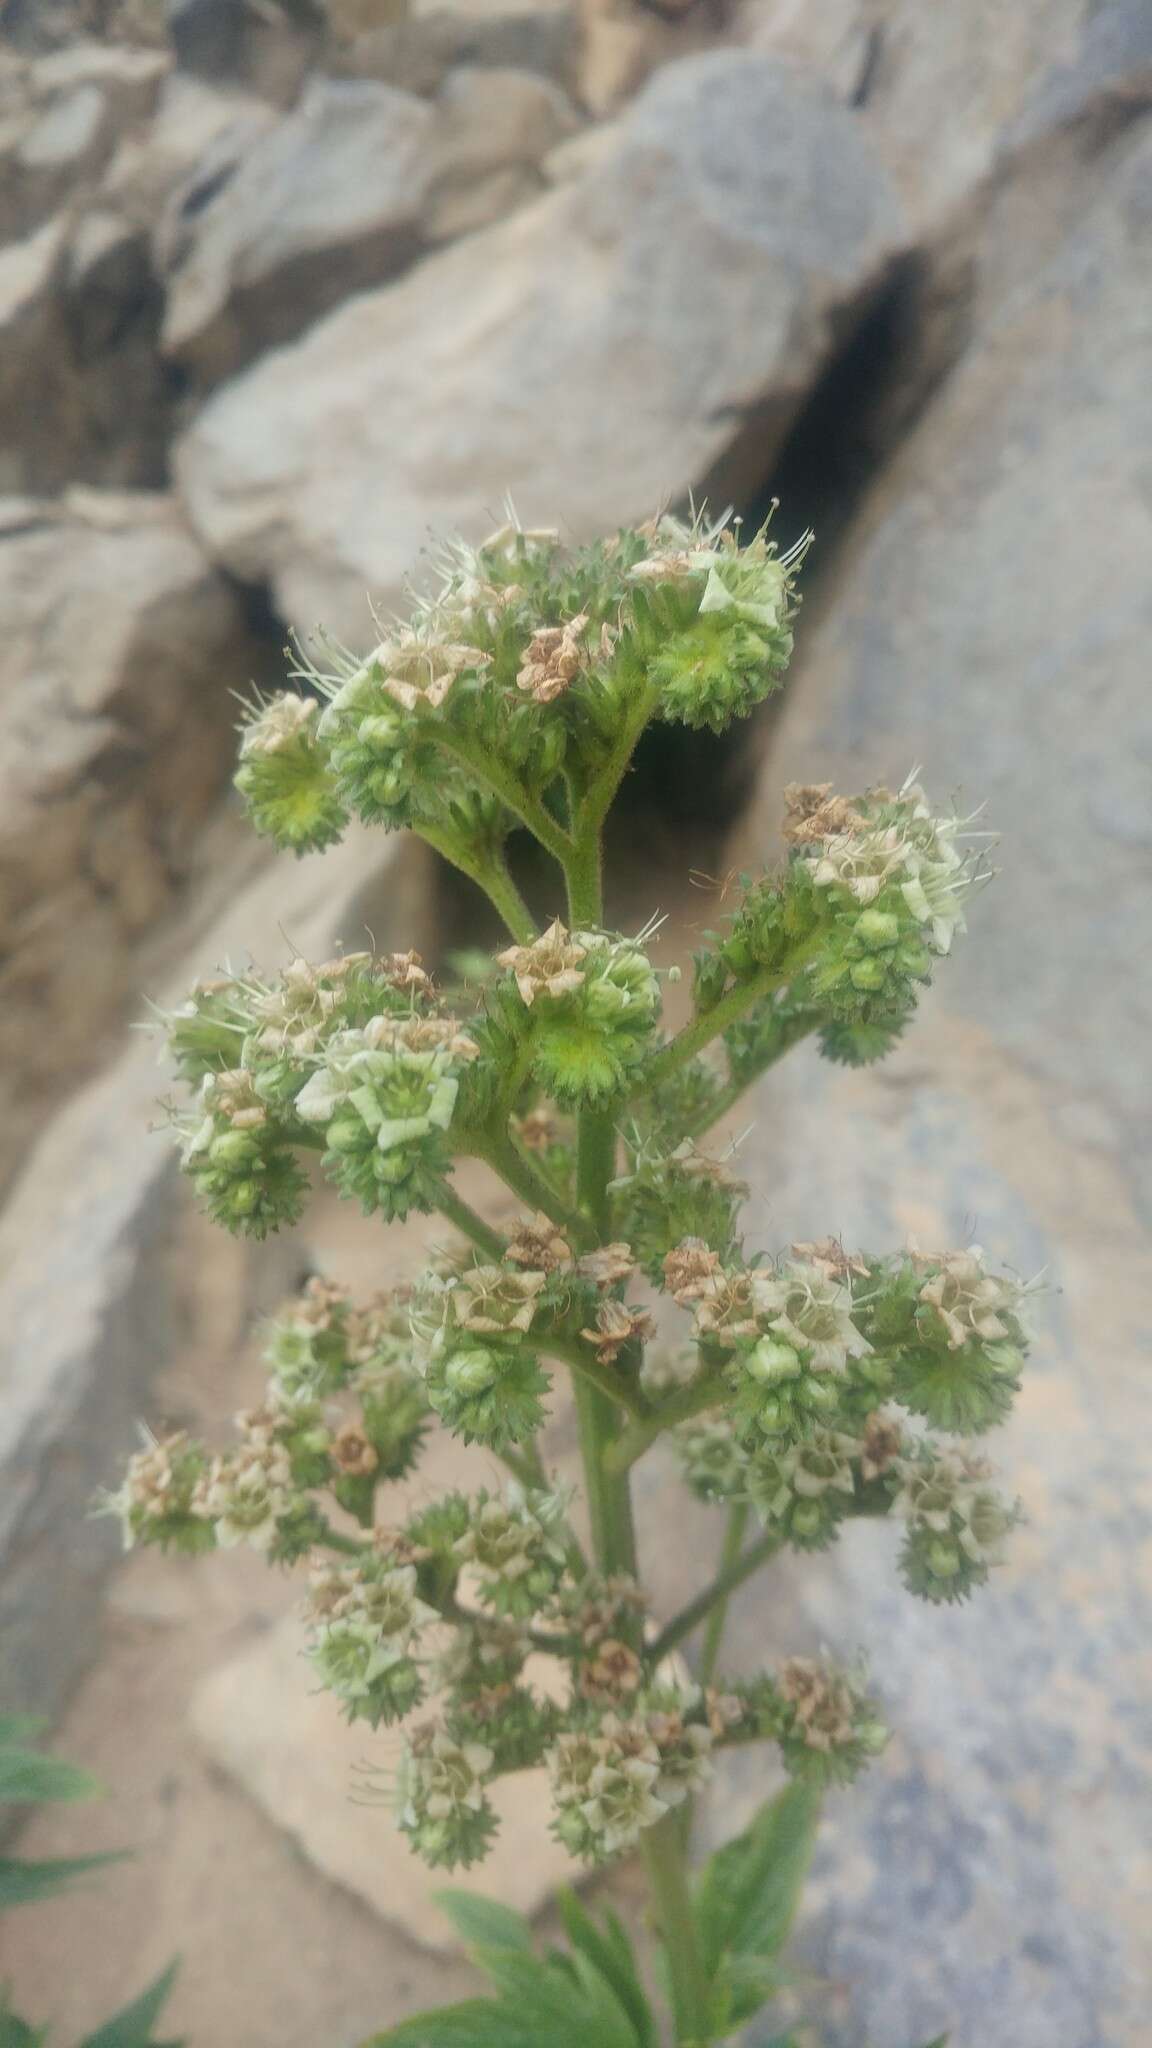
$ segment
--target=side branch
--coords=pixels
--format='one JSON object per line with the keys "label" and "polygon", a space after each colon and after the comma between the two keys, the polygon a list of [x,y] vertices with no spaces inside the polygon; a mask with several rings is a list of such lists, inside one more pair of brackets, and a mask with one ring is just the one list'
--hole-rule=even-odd
{"label": "side branch", "polygon": [[781,1548],[784,1540],[776,1531],[762,1536],[744,1552],[740,1558],[719,1573],[708,1586],[676,1615],[659,1634],[646,1653],[649,1663],[655,1666],[700,1625],[717,1605],[723,1602]]}

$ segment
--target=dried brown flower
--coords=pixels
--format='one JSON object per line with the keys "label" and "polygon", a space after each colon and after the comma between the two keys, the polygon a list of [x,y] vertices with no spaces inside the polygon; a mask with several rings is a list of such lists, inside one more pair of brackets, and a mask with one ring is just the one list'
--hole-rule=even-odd
{"label": "dried brown flower", "polygon": [[653,1334],[654,1326],[651,1317],[642,1311],[632,1311],[625,1304],[612,1300],[603,1303],[598,1310],[595,1329],[582,1329],[581,1336],[595,1347],[600,1364],[610,1365],[615,1363],[621,1349],[634,1338],[644,1341]]}
{"label": "dried brown flower", "polygon": [[530,1221],[520,1221],[508,1241],[504,1256],[511,1263],[546,1275],[570,1267],[573,1262],[572,1252],[567,1240],[552,1221],[541,1213]]}
{"label": "dried brown flower", "polygon": [[598,1248],[582,1256],[577,1262],[577,1270],[581,1277],[590,1281],[600,1290],[605,1290],[631,1277],[635,1270],[635,1262],[631,1247],[626,1243],[617,1241]]}
{"label": "dried brown flower", "polygon": [[635,1692],[641,1683],[642,1665],[638,1654],[619,1639],[609,1637],[601,1641],[580,1676],[580,1691],[586,1698],[607,1703]]}
{"label": "dried brown flower", "polygon": [[533,634],[517,677],[518,688],[539,703],[548,704],[565,692],[585,664],[586,658],[580,643],[588,624],[588,615],[581,613],[563,625],[540,628]]}
{"label": "dried brown flower", "polygon": [[867,1481],[880,1476],[891,1468],[901,1456],[904,1444],[904,1433],[898,1421],[878,1411],[870,1415],[863,1426],[860,1465],[862,1477]]}
{"label": "dried brown flower", "polygon": [[720,1267],[719,1255],[700,1238],[686,1237],[666,1255],[663,1268],[666,1289],[682,1306],[696,1301],[711,1290],[711,1284]]}
{"label": "dried brown flower", "polygon": [[778,1683],[781,1696],[794,1707],[796,1731],[810,1748],[826,1752],[853,1741],[857,1704],[852,1689],[844,1678],[814,1660],[793,1657],[784,1664]]}
{"label": "dried brown flower", "polygon": [[784,840],[793,845],[813,844],[851,830],[865,822],[861,814],[846,798],[833,795],[832,783],[812,785],[792,783],[785,786],[784,795],[786,809],[783,827]]}
{"label": "dried brown flower", "polygon": [[540,937],[530,945],[509,947],[497,956],[499,964],[513,972],[521,998],[529,1008],[541,994],[556,998],[571,994],[581,986],[584,978],[581,966],[587,950],[573,940],[559,919],[555,919]]}
{"label": "dried brown flower", "polygon": [[361,1427],[351,1422],[342,1427],[333,1440],[331,1450],[332,1459],[341,1472],[348,1476],[363,1477],[371,1475],[377,1468],[379,1460],[377,1451]]}

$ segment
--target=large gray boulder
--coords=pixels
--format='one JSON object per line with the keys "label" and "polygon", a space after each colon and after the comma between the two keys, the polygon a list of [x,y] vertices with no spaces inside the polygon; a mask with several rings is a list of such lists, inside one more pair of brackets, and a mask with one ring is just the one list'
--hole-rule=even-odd
{"label": "large gray boulder", "polygon": [[405,270],[433,241],[485,224],[540,189],[534,166],[577,126],[574,111],[556,85],[527,73],[466,68],[451,73],[434,104],[370,80],[314,79],[291,114],[219,165],[199,163],[173,199],[157,237],[168,284],[161,346],[202,383],[220,381],[269,348],[293,339],[336,304]]}
{"label": "large gray boulder", "polygon": [[[949,2027],[955,2041],[1138,2048],[1152,2007],[1148,1946],[1150,1829],[1147,1546],[1152,1486],[1140,1415],[1147,1403],[1148,1048],[1152,1035],[1148,860],[1152,837],[1152,707],[1147,686],[1152,600],[1147,454],[1152,427],[1152,123],[1119,140],[1056,248],[1037,265],[1018,239],[1015,283],[871,498],[801,637],[802,657],[768,764],[758,822],[739,851],[747,861],[772,852],[783,781],[833,778],[848,789],[922,765],[927,786],[987,810],[1003,837],[1003,875],[972,908],[972,929],[901,1051],[876,1072],[842,1073],[801,1051],[758,1093],[741,1159],[759,1191],[750,1242],[776,1247],[831,1230],[875,1248],[977,1240],[1026,1274],[1047,1270],[1034,1367],[1012,1427],[989,1446],[1029,1513],[1008,1566],[969,1609],[937,1611],[911,1602],[894,1583],[894,1531],[857,1529],[827,1558],[782,1566],[744,1601],[732,1636],[738,1657],[818,1643],[867,1648],[898,1735],[882,1765],[834,1809],[807,1937],[818,1970],[848,1991],[827,2015],[831,2042],[918,2043]],[[757,1790],[747,1771],[732,1781],[726,1819]],[[670,1598],[680,1559],[666,1551]]]}
{"label": "large gray boulder", "polygon": [[[101,1587],[118,1555],[119,1537],[111,1521],[89,1518],[97,1489],[113,1487],[147,1417],[151,1382],[172,1361],[199,1272],[221,1278],[220,1251],[207,1246],[184,1200],[173,1145],[157,1126],[157,1101],[167,1086],[153,1042],[139,1038],[102,1075],[67,1104],[33,1152],[0,1221],[0,1614],[5,1708],[50,1714],[60,1706],[99,1642]],[[168,1005],[182,1001],[195,978],[253,957],[272,967],[293,949],[315,959],[363,943],[369,930],[382,948],[422,941],[427,915],[428,869],[416,842],[355,829],[337,849],[296,862],[263,859],[255,873],[216,883],[216,914],[186,918],[181,961],[155,993]],[[239,1326],[223,1332],[223,1342],[238,1342],[254,1307],[269,1304],[297,1280],[304,1257],[301,1240],[290,1235],[239,1251],[239,1270],[227,1277]]]}
{"label": "large gray boulder", "polygon": [[724,51],[667,68],[645,91],[607,150],[587,172],[504,223],[430,258],[394,286],[359,297],[221,391],[200,414],[176,450],[178,486],[209,549],[244,577],[270,580],[283,614],[306,627],[321,618],[347,639],[364,639],[367,591],[393,602],[427,530],[493,524],[506,490],[528,523],[555,522],[588,536],[649,513],[662,497],[682,493],[719,463],[743,427],[754,426],[762,459],[768,460],[831,351],[884,277],[901,240],[898,212],[852,116],[766,58]]}
{"label": "large gray boulder", "polygon": [[92,1070],[135,987],[139,945],[173,909],[191,867],[196,833],[226,783],[234,751],[235,690],[264,672],[268,652],[250,631],[241,599],[207,560],[170,497],[76,491],[60,501],[0,500],[0,596],[6,628],[0,654],[0,698],[6,738],[0,765],[0,1182],[10,1173],[33,1128]]}

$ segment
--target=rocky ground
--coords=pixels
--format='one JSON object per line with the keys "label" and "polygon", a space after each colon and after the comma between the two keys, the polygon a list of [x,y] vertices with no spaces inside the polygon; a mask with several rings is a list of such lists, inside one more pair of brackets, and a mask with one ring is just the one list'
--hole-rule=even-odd
{"label": "rocky ground", "polygon": [[[9,1967],[46,2008],[78,2022],[179,1946],[189,1957],[177,2015],[198,2046],[344,2038],[425,1996],[418,1953],[300,1860],[271,1822],[199,1760],[182,1716],[197,1682],[275,1618],[265,1583],[205,1574],[195,1598],[151,1560],[117,1576],[83,1502],[115,1470],[139,1412],[219,1410],[250,1310],[285,1284],[285,1264],[208,1265],[232,1306],[188,1309],[184,1275],[203,1260],[160,1150],[139,1141],[157,1078],[123,1031],[144,987],[173,990],[229,952],[355,938],[432,943],[446,904],[409,849],[353,843],[328,862],[270,871],[224,805],[235,691],[278,673],[288,630],[367,637],[366,591],[390,604],[433,527],[478,530],[510,487],[524,516],[591,533],[696,488],[819,530],[796,665],[733,847],[703,851],[683,922],[714,922],[726,869],[771,855],[783,780],[904,774],[988,805],[1005,868],[913,1039],[876,1077],[836,1076],[800,1055],[760,1097],[745,1148],[767,1245],[839,1228],[850,1238],[982,1238],[1024,1270],[1049,1269],[1048,1343],[1004,1458],[1033,1516],[1010,1573],[971,1616],[910,1614],[861,1543],[741,1610],[750,1650],[765,1637],[879,1644],[901,1742],[838,1819],[807,1934],[819,1975],[852,1982],[854,2018],[827,1992],[829,2040],[901,2048],[951,2023],[959,2040],[1129,2048],[1146,2038],[1149,1748],[1147,1473],[1139,1427],[1147,1321],[1149,720],[1152,19],[1143,0],[968,0],[943,12],[905,0],[708,0],[658,11],[622,0],[313,5],[174,0],[168,10],[21,0],[6,11],[0,57],[0,664],[0,1176],[13,1185],[0,1225],[0,1607],[6,1693],[53,1708],[84,1678],[62,1736],[105,1770],[117,1800],[84,1818],[85,1841],[138,1839],[149,1854],[94,1892],[28,1922]],[[702,788],[733,815],[757,763],[671,751],[644,771],[673,836]],[[698,1569],[698,1532],[673,1528],[657,1547],[667,1604]],[[275,1936],[267,1971],[237,1927],[257,1888]],[[122,1702],[148,1690],[148,1734],[126,1737]],[[59,1942],[87,1961],[61,1988]],[[734,1779],[718,1814],[750,1796]]]}

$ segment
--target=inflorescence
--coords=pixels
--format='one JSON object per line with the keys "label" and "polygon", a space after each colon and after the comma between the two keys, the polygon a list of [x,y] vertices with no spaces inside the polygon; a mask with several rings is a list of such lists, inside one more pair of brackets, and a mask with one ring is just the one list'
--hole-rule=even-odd
{"label": "inflorescence", "polygon": [[[794,1657],[773,1674],[695,1684],[666,1655],[633,1572],[584,1555],[567,1490],[547,1474],[537,1441],[558,1368],[614,1403],[621,1472],[665,1431],[698,1498],[756,1512],[770,1547],[822,1548],[855,1516],[893,1517],[903,1532],[899,1571],[920,1598],[955,1602],[986,1580],[1018,1515],[969,1444],[1009,1413],[1026,1359],[1025,1285],[990,1268],[980,1250],[852,1254],[835,1241],[796,1244],[774,1261],[745,1251],[739,1229],[745,1183],[699,1142],[745,1086],[806,1035],[832,1060],[865,1063],[889,1051],[964,924],[967,902],[988,871],[968,823],[932,807],[918,783],[842,796],[826,784],[788,788],[783,866],[743,882],[730,917],[696,957],[691,1021],[667,1034],[653,929],[633,937],[602,928],[588,893],[587,855],[643,726],[655,718],[719,730],[776,689],[788,662],[803,542],[786,554],[722,521],[661,519],[580,551],[510,522],[481,546],[450,549],[437,592],[362,659],[332,647],[299,664],[300,689],[254,705],[243,729],[237,782],[257,828],[296,854],[331,845],[351,818],[417,830],[489,892],[510,925],[510,942],[476,983],[440,990],[415,953],[348,952],[315,967],[296,957],[280,974],[221,973],[165,1020],[170,1055],[194,1105],[170,1111],[188,1176],[213,1219],[257,1238],[300,1217],[313,1163],[338,1191],[386,1221],[439,1210],[467,1234],[415,1283],[360,1306],[319,1278],[266,1329],[267,1392],[224,1452],[179,1433],[145,1443],[110,1499],[128,1541],[196,1553],[243,1543],[308,1574],[307,1649],[315,1675],[355,1721],[408,1724],[395,1793],[399,1824],[431,1865],[468,1865],[484,1855],[497,1826],[490,1788],[501,1773],[540,1764],[551,1782],[556,1836],[592,1862],[625,1849],[704,1782],[724,1744],[772,1739],[790,1771],[825,1784],[851,1777],[886,1739],[859,1675]],[[438,1425],[509,1465],[513,1477],[437,1500],[390,1504]],[[510,881],[503,846],[523,824],[568,871],[570,908],[538,931]],[[500,1232],[469,1212],[453,1181],[461,1159],[486,1161],[520,1200],[521,1219]],[[589,1208],[576,1129],[601,1132],[602,1207]]]}

